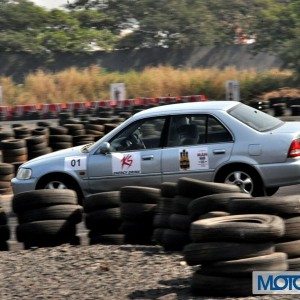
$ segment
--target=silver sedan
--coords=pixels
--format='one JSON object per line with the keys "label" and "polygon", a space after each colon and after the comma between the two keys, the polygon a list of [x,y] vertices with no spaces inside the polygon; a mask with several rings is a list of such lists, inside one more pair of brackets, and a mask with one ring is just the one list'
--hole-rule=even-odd
{"label": "silver sedan", "polygon": [[26,191],[38,189],[68,188],[76,190],[80,197],[102,191],[117,190],[126,185],[157,186],[166,181],[176,182],[182,176],[209,181],[222,182],[238,185],[243,190],[255,196],[274,194],[282,186],[300,184],[300,122],[285,122],[241,103],[232,101],[210,101],[203,102],[167,105],[149,109],[136,114],[95,143],[59,151],[36,158],[23,164],[19,169],[16,177],[12,181],[13,190],[15,194]]}

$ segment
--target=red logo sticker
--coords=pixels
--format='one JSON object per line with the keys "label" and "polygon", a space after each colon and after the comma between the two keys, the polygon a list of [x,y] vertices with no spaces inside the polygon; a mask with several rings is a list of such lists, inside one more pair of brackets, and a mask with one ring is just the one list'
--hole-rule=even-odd
{"label": "red logo sticker", "polygon": [[121,165],[123,170],[124,166],[128,166],[126,167],[129,168],[132,166],[133,162],[132,156],[129,154],[125,156],[121,159]]}

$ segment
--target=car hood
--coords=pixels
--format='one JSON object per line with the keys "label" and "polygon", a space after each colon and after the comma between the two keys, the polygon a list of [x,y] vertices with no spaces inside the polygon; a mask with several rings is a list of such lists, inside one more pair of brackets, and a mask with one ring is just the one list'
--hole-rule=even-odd
{"label": "car hood", "polygon": [[300,122],[285,122],[283,125],[271,131],[278,133],[300,133]]}
{"label": "car hood", "polygon": [[[29,161],[22,165],[26,167],[28,165],[32,163],[38,162],[43,160],[47,160],[59,157],[63,158],[67,157],[72,156],[82,155],[83,153],[81,150],[83,146],[78,146],[74,147],[66,149],[53,152],[52,153],[40,156]],[[85,152],[84,154],[86,154]]]}

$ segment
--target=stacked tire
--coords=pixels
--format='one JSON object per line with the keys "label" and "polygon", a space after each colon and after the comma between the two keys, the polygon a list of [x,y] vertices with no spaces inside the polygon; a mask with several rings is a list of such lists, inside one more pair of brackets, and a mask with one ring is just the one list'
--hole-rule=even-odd
{"label": "stacked tire", "polygon": [[86,227],[90,230],[88,235],[90,244],[124,244],[124,235],[120,233],[120,227],[122,223],[120,207],[120,191],[112,191],[110,192],[105,192],[94,194],[89,196],[84,200],[85,222]]}
{"label": "stacked tire", "polygon": [[196,198],[218,193],[233,192],[240,192],[240,189],[236,186],[226,184],[207,182],[185,177],[183,177],[178,180],[177,189],[178,195],[174,197],[173,211],[169,218],[169,229],[164,230],[161,241],[161,244],[165,250],[172,251],[180,251],[190,242],[189,231],[192,219],[188,209],[189,206]]}
{"label": "stacked tire", "polygon": [[153,235],[153,241],[154,241],[161,245],[163,242],[163,237],[165,229],[170,229],[169,224],[169,219],[174,210],[173,205],[174,207],[174,198],[177,194],[177,183],[168,182],[164,182],[161,185],[160,193],[161,191],[161,197],[158,201],[156,212],[153,223],[154,230]]}
{"label": "stacked tire", "polygon": [[10,230],[7,222],[8,222],[6,214],[3,208],[0,205],[0,251],[5,251],[9,250],[8,244],[7,241],[9,240],[10,236]]}
{"label": "stacked tire", "polygon": [[32,159],[40,156],[46,154],[51,153],[51,149],[48,146],[47,139],[45,135],[34,135],[25,139],[28,152],[28,159]]}
{"label": "stacked tire", "polygon": [[62,126],[57,126],[55,127],[53,126],[49,127],[49,131],[50,135],[49,136],[49,146],[54,150],[52,151],[56,151],[69,148],[73,146],[73,138],[72,136],[67,134],[68,133],[68,129]]}
{"label": "stacked tire", "polygon": [[15,174],[15,170],[14,165],[5,163],[0,163],[0,194],[2,195],[6,194],[10,194],[12,193],[11,180],[14,176]]}
{"label": "stacked tire", "polygon": [[126,186],[121,189],[121,217],[123,221],[121,227],[121,231],[125,236],[125,243],[134,244],[141,244],[146,245],[153,244],[152,240],[153,230],[153,220],[155,215],[156,209],[157,204],[160,198],[160,189],[146,187],[130,186]]}
{"label": "stacked tire", "polygon": [[25,140],[19,139],[8,139],[10,140],[5,140],[1,141],[2,155],[2,159],[4,163],[18,163],[20,164],[26,162],[28,158],[26,144]]}
{"label": "stacked tire", "polygon": [[83,211],[82,207],[77,205],[77,196],[75,192],[71,190],[35,190],[14,195],[12,202],[12,207],[18,219],[18,225],[16,229],[16,236],[18,241],[24,244],[24,248],[27,249],[33,247],[46,247],[55,246],[66,243],[75,244],[79,244],[79,240],[76,234],[76,224],[80,223],[82,219]]}
{"label": "stacked tire", "polygon": [[12,130],[14,130],[15,138],[18,139],[24,139],[31,136],[31,129],[27,128],[29,127],[21,126],[23,127],[16,127]]}
{"label": "stacked tire", "polygon": [[232,198],[230,205],[230,211],[235,214],[250,213],[265,213],[277,215],[284,219],[285,227],[285,233],[276,243],[275,247],[277,252],[285,252],[288,256],[289,271],[300,271],[300,195],[290,195],[292,196],[258,197],[250,199],[240,199]]}
{"label": "stacked tire", "polygon": [[93,119],[95,120],[91,120],[91,123],[85,125],[86,134],[90,135],[94,137],[94,141],[95,141],[103,137],[104,135],[104,125],[98,124],[97,121],[98,123],[97,119]]}
{"label": "stacked tire", "polygon": [[184,254],[187,264],[193,266],[198,266],[192,277],[191,286],[193,293],[203,296],[221,296],[225,297],[232,296],[236,297],[252,295],[252,271],[286,271],[288,267],[286,254],[281,252],[275,252],[274,241],[283,236],[285,231],[283,219],[277,216],[260,214],[248,214],[250,215],[228,216],[198,220],[192,223],[190,233],[192,243],[184,247]]}

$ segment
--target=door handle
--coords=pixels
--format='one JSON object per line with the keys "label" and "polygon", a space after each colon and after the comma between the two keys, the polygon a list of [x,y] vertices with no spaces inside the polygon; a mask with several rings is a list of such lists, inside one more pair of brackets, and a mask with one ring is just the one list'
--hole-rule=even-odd
{"label": "door handle", "polygon": [[226,153],[225,149],[215,149],[217,150],[213,150],[213,153],[217,155],[220,154],[225,154]]}
{"label": "door handle", "polygon": [[153,160],[154,158],[154,156],[153,155],[150,155],[146,156],[142,156],[142,160],[146,160],[145,161],[149,160]]}

